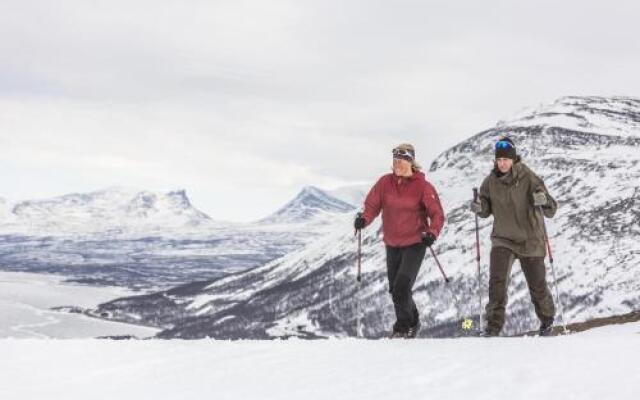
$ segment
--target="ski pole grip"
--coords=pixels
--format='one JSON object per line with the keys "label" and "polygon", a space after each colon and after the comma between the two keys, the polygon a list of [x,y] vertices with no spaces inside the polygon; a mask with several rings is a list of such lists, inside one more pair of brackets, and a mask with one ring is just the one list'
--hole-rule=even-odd
{"label": "ski pole grip", "polygon": [[[363,216],[363,211],[362,213],[361,211],[356,213],[356,219],[358,218],[362,218]],[[356,235],[362,230],[360,229],[355,229],[355,231],[354,235]]]}
{"label": "ski pole grip", "polygon": [[478,200],[478,188],[474,187],[473,190],[474,202],[477,202]]}

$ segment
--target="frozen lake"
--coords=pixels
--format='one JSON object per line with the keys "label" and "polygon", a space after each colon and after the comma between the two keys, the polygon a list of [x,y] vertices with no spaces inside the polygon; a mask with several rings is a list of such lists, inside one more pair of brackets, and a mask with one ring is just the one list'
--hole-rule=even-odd
{"label": "frozen lake", "polygon": [[103,302],[135,293],[123,288],[109,287],[95,287],[62,282],[63,278],[58,276],[15,272],[0,272],[0,338],[55,338],[59,339],[80,338],[114,335],[134,335],[138,337],[154,336],[158,329],[98,320],[81,314],[54,311],[49,308],[63,306],[92,307]]}

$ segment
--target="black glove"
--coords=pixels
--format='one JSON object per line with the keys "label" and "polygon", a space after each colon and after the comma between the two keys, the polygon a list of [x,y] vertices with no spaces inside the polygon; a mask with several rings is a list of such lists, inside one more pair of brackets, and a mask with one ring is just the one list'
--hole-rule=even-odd
{"label": "black glove", "polygon": [[366,224],[366,220],[364,218],[361,214],[358,214],[355,219],[354,222],[354,227],[356,230],[360,230],[364,228]]}
{"label": "black glove", "polygon": [[424,243],[427,247],[431,247],[435,241],[436,239],[436,237],[431,233],[427,232],[423,232],[422,235],[422,243]]}

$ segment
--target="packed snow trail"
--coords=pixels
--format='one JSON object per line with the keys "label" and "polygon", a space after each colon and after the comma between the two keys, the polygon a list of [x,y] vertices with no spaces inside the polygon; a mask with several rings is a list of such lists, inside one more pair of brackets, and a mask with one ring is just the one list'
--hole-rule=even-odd
{"label": "packed snow trail", "polygon": [[313,341],[293,340],[258,341],[172,340],[127,341],[6,339],[0,340],[0,398],[5,399],[175,399],[294,399],[298,400],[327,399],[492,399],[595,399],[636,399],[640,389],[640,366],[635,357],[640,351],[640,322],[603,328],[569,336],[550,338],[529,338],[381,340],[338,339]]}

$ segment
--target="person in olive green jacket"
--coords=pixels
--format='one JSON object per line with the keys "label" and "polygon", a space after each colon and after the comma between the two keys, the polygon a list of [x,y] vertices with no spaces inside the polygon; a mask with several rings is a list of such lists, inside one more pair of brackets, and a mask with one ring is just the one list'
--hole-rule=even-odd
{"label": "person in olive green jacket", "polygon": [[493,230],[491,235],[492,247],[490,258],[489,301],[486,308],[487,326],[483,336],[498,336],[505,322],[505,309],[507,302],[507,290],[512,264],[518,259],[527,283],[536,314],[540,321],[540,335],[548,335],[551,331],[555,313],[554,303],[546,281],[546,270],[544,259],[546,253],[542,211],[546,217],[551,218],[555,215],[558,205],[548,192],[543,181],[524,164],[516,152],[516,147],[509,137],[503,137],[496,143],[494,168],[482,183],[478,200],[472,203],[471,210],[483,218],[494,216]]}

